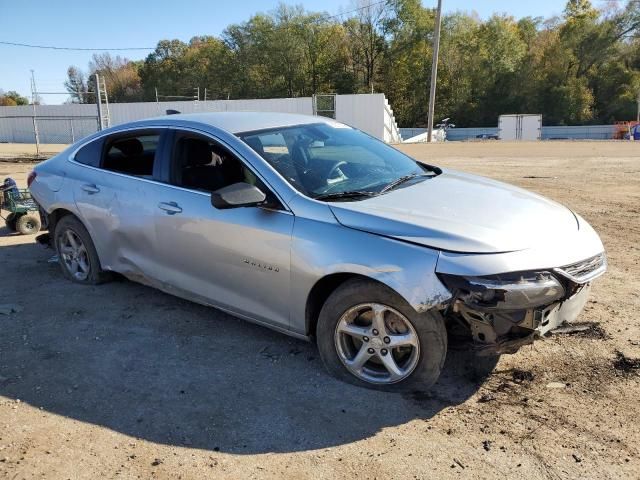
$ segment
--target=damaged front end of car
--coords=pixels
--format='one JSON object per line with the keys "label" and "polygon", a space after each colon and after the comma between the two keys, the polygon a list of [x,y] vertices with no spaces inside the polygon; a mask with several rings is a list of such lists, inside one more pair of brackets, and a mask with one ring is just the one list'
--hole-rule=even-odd
{"label": "damaged front end of car", "polygon": [[513,272],[487,276],[463,276],[439,273],[440,279],[454,293],[445,313],[448,318],[467,329],[471,335],[478,354],[484,356],[514,353],[520,348],[547,334],[559,326],[574,321],[583,308],[588,298],[592,280],[604,273],[606,269],[606,255],[602,253],[583,261],[558,268],[535,271]]}

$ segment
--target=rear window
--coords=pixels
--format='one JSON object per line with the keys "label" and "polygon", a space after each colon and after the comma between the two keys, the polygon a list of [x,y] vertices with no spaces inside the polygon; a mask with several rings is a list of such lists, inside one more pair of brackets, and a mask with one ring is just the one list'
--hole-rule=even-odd
{"label": "rear window", "polygon": [[108,142],[102,165],[103,169],[125,174],[147,178],[152,178],[155,158],[160,138],[159,134],[144,134],[117,138]]}
{"label": "rear window", "polygon": [[82,164],[91,166],[95,167],[99,167],[102,150],[103,142],[102,138],[91,142],[78,150],[74,158],[74,160]]}

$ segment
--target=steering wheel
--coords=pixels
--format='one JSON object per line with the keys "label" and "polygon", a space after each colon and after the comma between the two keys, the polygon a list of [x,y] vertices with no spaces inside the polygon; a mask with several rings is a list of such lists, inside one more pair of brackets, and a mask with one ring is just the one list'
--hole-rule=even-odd
{"label": "steering wheel", "polygon": [[[334,165],[328,173],[327,178],[329,179],[333,179],[334,177],[334,173],[339,170],[341,166],[347,165],[347,161],[339,161]],[[343,176],[345,174],[341,172]]]}

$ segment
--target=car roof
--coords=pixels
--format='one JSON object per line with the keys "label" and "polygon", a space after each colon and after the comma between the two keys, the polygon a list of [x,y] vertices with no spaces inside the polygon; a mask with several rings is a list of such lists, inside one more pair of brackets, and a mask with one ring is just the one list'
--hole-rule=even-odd
{"label": "car roof", "polygon": [[274,128],[278,128],[306,124],[315,124],[319,123],[336,124],[335,120],[326,117],[296,114],[269,112],[212,112],[206,113],[176,114],[148,119],[148,121],[156,121],[160,120],[172,123],[195,122],[210,125],[228,132],[234,134]]}

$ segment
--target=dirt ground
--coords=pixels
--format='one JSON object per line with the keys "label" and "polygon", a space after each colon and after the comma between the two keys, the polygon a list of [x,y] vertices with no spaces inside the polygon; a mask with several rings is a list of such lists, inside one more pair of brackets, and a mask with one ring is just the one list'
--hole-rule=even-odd
{"label": "dirt ground", "polygon": [[[37,152],[36,145],[32,144],[0,143],[0,160],[15,159],[19,160],[36,156]],[[68,146],[64,144],[42,144],[40,147],[40,155],[45,158],[60,152]]]}
{"label": "dirt ground", "polygon": [[[588,478],[599,479],[640,478],[640,172],[640,143],[572,142],[509,143],[487,142],[401,146],[416,158],[442,166],[474,172],[522,186],[560,201],[584,216],[600,234],[607,249],[610,271],[593,285],[592,297],[579,321],[597,324],[582,334],[556,336],[501,358],[492,373],[485,376],[467,351],[451,350],[443,376],[431,395],[403,395],[367,391],[335,381],[325,373],[314,346],[124,280],[96,287],[79,286],[63,280],[57,265],[46,262],[53,253],[34,243],[34,238],[12,234],[0,227],[0,304],[16,303],[23,311],[0,317],[0,478],[380,478]],[[23,185],[30,165],[0,162],[0,177],[13,176]]]}

